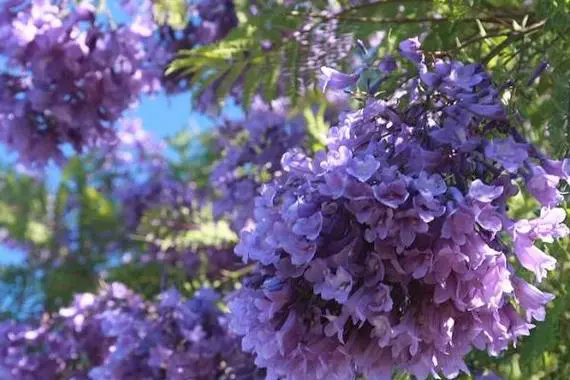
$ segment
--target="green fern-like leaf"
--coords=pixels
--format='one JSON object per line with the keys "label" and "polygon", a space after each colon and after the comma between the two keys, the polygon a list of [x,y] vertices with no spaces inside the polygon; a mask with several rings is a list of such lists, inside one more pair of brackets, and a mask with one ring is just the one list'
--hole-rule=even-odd
{"label": "green fern-like leaf", "polygon": [[239,62],[229,68],[222,79],[220,84],[217,89],[216,94],[218,99],[220,100],[224,98],[226,94],[228,94],[232,86],[243,72],[246,67],[248,63],[246,60]]}
{"label": "green fern-like leaf", "polygon": [[290,44],[286,54],[289,59],[287,62],[288,66],[289,84],[288,90],[287,94],[291,100],[293,107],[297,104],[300,94],[301,81],[300,76],[301,59],[302,55],[301,48],[300,44],[296,42]]}
{"label": "green fern-like leaf", "polygon": [[278,61],[273,64],[270,60],[268,66],[269,73],[266,77],[266,81],[264,84],[264,94],[265,100],[269,102],[276,97],[277,91],[277,86],[281,70],[281,63]]}
{"label": "green fern-like leaf", "polygon": [[243,86],[242,101],[245,108],[248,109],[252,102],[254,94],[262,83],[258,80],[259,74],[256,66],[250,66],[246,70],[244,78]]}

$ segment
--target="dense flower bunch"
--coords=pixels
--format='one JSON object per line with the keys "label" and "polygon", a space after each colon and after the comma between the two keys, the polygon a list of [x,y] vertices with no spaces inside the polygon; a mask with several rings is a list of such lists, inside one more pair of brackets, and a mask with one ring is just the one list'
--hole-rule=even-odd
{"label": "dense flower bunch", "polygon": [[[422,380],[430,375],[452,377],[468,370],[462,359],[473,347],[497,355],[530,331],[533,320],[544,320],[545,304],[554,298],[521,278],[507,259],[512,256],[540,282],[555,265],[555,260],[533,244],[537,241],[548,242],[568,234],[564,209],[554,207],[562,197],[556,187],[560,180],[569,180],[570,160],[550,161],[511,128],[490,77],[479,65],[439,60],[428,65],[416,38],[400,43],[401,54],[415,64],[419,73],[387,100],[370,99],[362,109],[344,114],[337,126],[330,129],[326,150],[311,158],[298,149],[287,152],[281,161],[286,174],[265,187],[255,202],[255,224],[243,230],[235,252],[245,260],[258,263],[258,269],[230,301],[233,329],[243,336],[242,347],[256,355],[256,365],[267,368],[268,378],[311,379],[351,379],[361,374],[374,379],[390,379],[393,371],[407,371]],[[528,220],[512,220],[507,213],[507,202],[518,190],[523,185],[543,206],[538,217]],[[342,88],[356,82],[354,76],[327,69],[329,88]]]}
{"label": "dense flower bunch", "polygon": [[223,36],[236,23],[232,1],[214,6],[208,1],[202,1],[192,7],[187,30],[179,36],[174,33],[153,33],[160,28],[153,18],[152,5],[149,1],[134,14],[132,24],[114,28],[99,22],[94,8],[87,0],[70,9],[58,2],[33,0],[10,0],[0,5],[0,52],[6,59],[9,66],[0,76],[0,139],[20,154],[22,162],[30,164],[42,164],[52,158],[60,161],[64,159],[63,148],[67,143],[79,152],[85,146],[113,138],[113,124],[127,107],[131,106],[141,94],[154,92],[162,88],[161,81],[173,81],[163,77],[163,71],[182,43],[189,48],[197,44],[205,44]]}
{"label": "dense flower bunch", "polygon": [[90,370],[89,375],[92,380],[123,379],[194,379],[255,378],[259,371],[253,366],[249,357],[240,351],[236,338],[227,334],[225,318],[215,305],[218,297],[212,290],[201,290],[191,301],[184,301],[176,291],[172,290],[163,294],[161,302],[156,307],[156,314],[141,321],[128,315],[114,315],[107,319],[106,335],[115,338],[114,348],[108,354],[101,365]]}
{"label": "dense flower bunch", "polygon": [[249,356],[239,351],[239,342],[227,332],[225,316],[216,308],[217,295],[209,289],[200,290],[193,299],[186,301],[174,290],[162,293],[160,302],[153,304],[146,303],[120,283],[113,283],[99,295],[87,294],[77,295],[71,307],[60,310],[59,315],[44,319],[39,326],[31,326],[5,321],[0,328],[0,374],[9,379],[89,379],[93,380],[154,379],[228,379],[232,378],[253,379],[262,376],[262,371],[255,369]]}
{"label": "dense flower bunch", "polygon": [[54,379],[62,377],[72,379],[87,379],[89,367],[102,361],[113,344],[113,339],[105,335],[106,319],[116,315],[144,316],[145,303],[121,284],[115,283],[97,296],[89,293],[76,295],[71,307],[60,309],[59,315],[43,318],[38,325],[25,324],[12,321],[3,322],[0,328],[0,373],[6,374],[6,378],[15,379],[31,379],[39,377],[47,379]]}
{"label": "dense flower bunch", "polygon": [[0,51],[13,69],[3,74],[0,104],[0,118],[3,141],[19,152],[23,161],[40,164],[51,158],[62,159],[62,144],[70,144],[77,150],[98,140],[108,138],[111,125],[129,105],[135,101],[140,93],[156,90],[160,85],[158,79],[162,69],[151,62],[140,35],[125,26],[113,30],[95,25],[95,8],[85,1],[64,16],[63,9],[48,1],[22,1],[12,0],[2,5],[1,12],[5,15],[1,27],[3,36]]}

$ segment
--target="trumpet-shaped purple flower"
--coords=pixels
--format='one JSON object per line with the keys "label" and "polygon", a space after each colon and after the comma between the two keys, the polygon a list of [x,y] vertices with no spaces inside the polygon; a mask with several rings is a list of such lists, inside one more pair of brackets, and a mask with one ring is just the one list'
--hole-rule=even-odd
{"label": "trumpet-shaped purple flower", "polygon": [[367,155],[361,159],[359,157],[355,157],[355,159],[350,161],[350,164],[347,168],[347,173],[348,173],[358,179],[362,182],[366,182],[378,169],[380,167],[380,163],[375,159],[373,155]]}
{"label": "trumpet-shaped purple flower", "polygon": [[524,163],[528,157],[528,149],[524,144],[516,143],[510,135],[507,139],[499,141],[495,140],[490,141],[485,148],[485,153],[486,157],[498,162],[501,165],[508,171],[512,173],[516,172]]}
{"label": "trumpet-shaped purple flower", "polygon": [[541,167],[532,165],[532,173],[527,182],[527,187],[532,196],[540,202],[543,206],[552,207],[558,205],[563,198],[557,188],[560,179],[558,176],[547,174],[545,170]]}
{"label": "trumpet-shaped purple flower", "polygon": [[383,204],[387,206],[392,208],[396,208],[407,200],[409,196],[406,186],[405,182],[400,179],[389,183],[381,183],[373,187],[373,192],[376,199]]}
{"label": "trumpet-shaped purple flower", "polygon": [[534,319],[538,321],[543,321],[546,315],[544,306],[555,298],[554,295],[540,291],[539,289],[523,280],[519,278],[513,279],[514,292],[521,307],[525,310],[527,321]]}
{"label": "trumpet-shaped purple flower", "polygon": [[561,223],[565,218],[565,213],[563,209],[542,209],[540,217],[532,220],[520,220],[511,227],[510,231],[513,237],[514,247],[514,251],[523,267],[533,272],[536,276],[539,283],[547,275],[547,271],[555,269],[556,259],[550,256],[534,245],[535,240],[539,239],[548,242],[552,242],[554,238],[560,238],[568,235],[569,231],[567,227]]}
{"label": "trumpet-shaped purple flower", "polygon": [[480,180],[476,179],[471,183],[468,194],[469,197],[477,201],[484,203],[490,203],[497,198],[503,193],[503,186],[493,186],[487,185]]}
{"label": "trumpet-shaped purple flower", "polygon": [[355,85],[358,80],[360,76],[357,74],[346,74],[329,67],[322,67],[321,71],[325,78],[324,79],[323,92],[328,88],[334,90],[339,90]]}
{"label": "trumpet-shaped purple flower", "polygon": [[418,38],[412,38],[402,41],[399,45],[400,54],[405,57],[409,60],[413,62],[418,64],[422,62],[424,57],[420,50],[421,44]]}

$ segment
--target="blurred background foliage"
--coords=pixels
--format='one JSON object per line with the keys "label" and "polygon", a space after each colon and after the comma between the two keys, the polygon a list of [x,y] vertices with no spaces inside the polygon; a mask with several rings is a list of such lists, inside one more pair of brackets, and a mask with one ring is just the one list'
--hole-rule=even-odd
{"label": "blurred background foliage", "polygon": [[[327,102],[307,84],[318,82],[319,67],[328,60],[338,63],[337,69],[350,70],[355,55],[332,51],[317,35],[324,28],[340,41],[350,40],[351,49],[358,49],[355,40],[370,41],[370,35],[379,31],[382,42],[368,52],[377,56],[396,54],[398,42],[411,36],[420,35],[429,58],[451,56],[469,62],[482,62],[493,74],[493,78],[509,105],[509,113],[519,131],[556,158],[570,154],[570,0],[547,0],[525,1],[508,0],[360,1],[338,0],[336,13],[327,13],[329,1],[297,1],[295,6],[285,5],[283,1],[259,1],[235,0],[240,24],[226,38],[215,44],[180,52],[169,68],[168,75],[189,76],[194,88],[194,100],[211,87],[220,106],[231,94],[237,98],[246,113],[254,94],[261,93],[267,101],[288,94],[294,102],[294,113],[305,118],[311,138],[310,146],[315,151],[322,147],[328,126],[324,118]],[[208,273],[209,247],[215,247],[217,252],[230,251],[238,238],[225,223],[213,221],[211,205],[199,202],[178,207],[160,205],[146,209],[136,228],[130,231],[123,222],[121,205],[103,189],[118,178],[110,175],[88,155],[71,159],[54,189],[48,188],[46,178],[8,166],[0,169],[0,235],[5,245],[26,252],[24,262],[0,267],[0,282],[4,296],[0,306],[0,315],[5,318],[25,318],[56,310],[70,301],[73,293],[96,290],[101,281],[120,281],[149,299],[173,284],[189,296],[202,285],[228,289],[239,286],[239,277],[248,271],[223,270],[223,278],[212,279]],[[497,359],[475,352],[468,359],[475,376],[491,371],[505,379],[570,379],[570,241],[566,239],[543,248],[558,260],[558,269],[548,277],[544,288],[557,296],[547,313],[546,321],[538,324],[532,335]],[[165,141],[176,157],[168,159],[167,173],[182,183],[191,183],[197,191],[208,188],[210,171],[221,153],[216,147],[215,131],[195,132],[183,127],[180,133]],[[155,3],[155,17],[177,29],[184,26],[184,0],[160,0]],[[517,217],[531,217],[529,210],[535,209],[527,195],[520,194],[510,203],[510,212]],[[176,255],[190,251],[196,262],[188,263],[171,256],[172,266],[148,257]],[[396,83],[387,80],[378,91],[389,91]],[[570,212],[568,189],[564,189],[566,196],[565,208]],[[540,78],[533,78],[535,71],[543,69]],[[240,94],[233,92],[237,83],[241,84]]]}

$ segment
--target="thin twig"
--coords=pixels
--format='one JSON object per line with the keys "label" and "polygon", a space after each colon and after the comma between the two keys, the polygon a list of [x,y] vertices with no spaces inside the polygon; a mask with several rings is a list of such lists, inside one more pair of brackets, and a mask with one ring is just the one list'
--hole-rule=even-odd
{"label": "thin twig", "polygon": [[502,31],[504,32],[497,33],[487,34],[484,36],[478,36],[470,39],[453,49],[452,52],[457,52],[474,43],[488,39],[494,37],[507,36],[512,32],[508,31],[510,32]]}
{"label": "thin twig", "polygon": [[547,19],[545,19],[530,26],[522,31],[511,34],[510,36],[494,48],[485,57],[482,62],[485,66],[497,55],[505,48],[512,43],[522,38],[526,35],[529,35],[537,31],[545,25]]}
{"label": "thin twig", "polygon": [[[336,18],[340,20],[347,21],[365,23],[392,24],[400,25],[404,24],[421,23],[431,23],[436,24],[449,22],[454,20],[448,17],[424,17],[416,18],[410,17],[389,19],[383,18],[342,16],[340,12],[339,14],[330,16],[322,15],[314,15],[315,18],[322,18],[325,22]],[[494,24],[503,24],[503,21],[496,18],[467,17],[460,20],[463,22],[476,22],[476,20],[483,22]]]}

